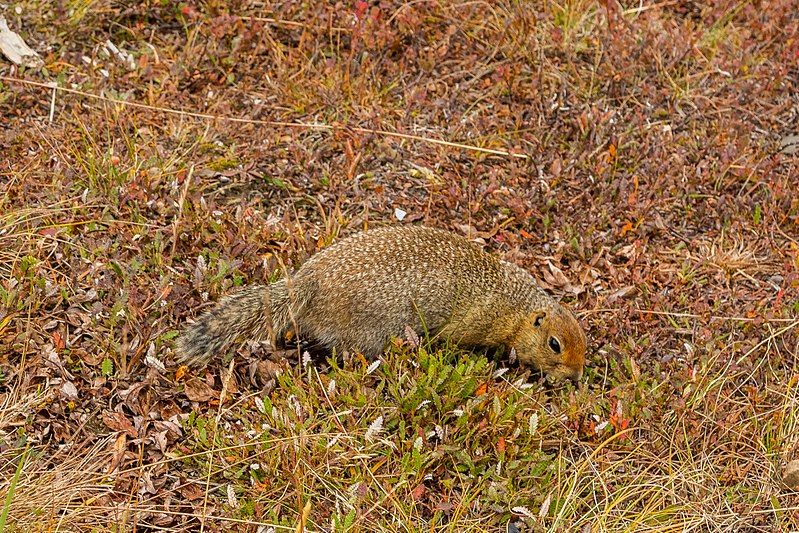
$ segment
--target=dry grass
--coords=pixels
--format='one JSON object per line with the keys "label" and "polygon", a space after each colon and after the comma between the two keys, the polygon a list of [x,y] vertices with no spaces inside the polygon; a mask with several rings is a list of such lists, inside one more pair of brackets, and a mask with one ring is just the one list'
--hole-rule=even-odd
{"label": "dry grass", "polygon": [[[25,72],[0,63],[0,482],[10,530],[53,531],[690,531],[799,532],[799,497],[780,483],[784,464],[799,457],[799,246],[796,157],[778,152],[780,138],[794,133],[798,20],[791,2],[519,3],[459,2],[283,3],[245,2],[163,3],[21,2],[1,13],[46,59],[45,69]],[[494,252],[527,268],[579,312],[592,342],[586,378],[579,386],[545,383],[517,368],[448,346],[393,345],[376,369],[357,357],[265,362],[260,347],[248,345],[192,376],[172,363],[171,345],[181,326],[207,304],[244,283],[274,279],[341,235],[387,223],[423,223],[481,237]]]}
{"label": "dry grass", "polygon": [[[101,475],[109,461],[108,438],[93,442],[77,442],[72,445],[64,445],[54,450],[40,442],[25,439],[25,421],[27,416],[43,404],[52,401],[53,391],[23,396],[12,394],[4,395],[0,416],[0,425],[3,429],[3,442],[7,444],[0,453],[3,470],[13,472],[19,468],[18,482],[11,499],[5,499],[9,520],[6,524],[13,531],[35,531],[72,530],[77,525],[107,527],[107,520],[99,514],[96,507],[113,493],[113,485]],[[7,496],[11,479],[7,477],[2,484],[3,494]]]}

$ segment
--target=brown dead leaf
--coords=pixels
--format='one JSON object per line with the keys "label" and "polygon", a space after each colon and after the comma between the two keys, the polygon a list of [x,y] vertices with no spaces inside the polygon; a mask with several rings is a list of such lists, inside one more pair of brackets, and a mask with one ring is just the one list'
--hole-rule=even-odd
{"label": "brown dead leaf", "polygon": [[102,351],[86,350],[82,348],[77,348],[72,351],[71,354],[74,357],[78,358],[83,363],[90,366],[96,366],[102,363],[105,358],[105,355]]}
{"label": "brown dead leaf", "polygon": [[[135,413],[142,414],[142,405],[148,405],[147,399],[149,395],[144,393],[149,392],[149,385],[144,382],[137,382],[132,384],[129,388],[120,391],[119,394],[120,399]],[[144,394],[144,398],[140,398]]]}
{"label": "brown dead leaf", "polygon": [[276,379],[283,371],[283,366],[268,359],[259,359],[250,364],[250,371],[251,377],[256,377],[264,382],[270,379]]}
{"label": "brown dead leaf", "polygon": [[551,261],[547,261],[548,271],[544,269],[543,274],[547,282],[555,287],[566,288],[571,286],[569,279],[565,275],[560,268],[554,265]]}
{"label": "brown dead leaf", "polygon": [[112,460],[107,470],[106,474],[110,474],[118,467],[125,455],[127,443],[127,435],[124,431],[119,433],[113,447],[113,455]]}
{"label": "brown dead leaf", "polygon": [[120,431],[128,435],[133,438],[138,438],[139,434],[131,421],[121,413],[115,411],[105,410],[102,414],[103,425],[114,431]]}
{"label": "brown dead leaf", "polygon": [[456,228],[461,231],[463,235],[472,240],[479,239],[486,241],[494,237],[505,224],[506,226],[509,221],[507,221],[501,225],[496,225],[488,231],[479,231],[474,227],[467,224],[455,224]]}
{"label": "brown dead leaf", "polygon": [[[152,423],[153,430],[157,433],[164,443],[172,443],[183,435],[180,425],[175,422],[168,420],[153,420]],[[165,452],[165,447],[160,449]]]}
{"label": "brown dead leaf", "polygon": [[158,450],[165,452],[167,448],[168,442],[167,434],[167,430],[163,430],[161,431],[156,431],[148,432],[149,437],[150,437]]}
{"label": "brown dead leaf", "polygon": [[634,295],[636,291],[636,287],[631,285],[627,285],[618,289],[612,293],[608,296],[606,302],[610,304],[629,295]]}
{"label": "brown dead leaf", "polygon": [[192,378],[187,380],[184,387],[184,392],[189,400],[193,401],[204,402],[214,398],[218,396],[218,392],[215,391],[203,381],[196,378]]}
{"label": "brown dead leaf", "polygon": [[420,338],[410,326],[406,324],[405,333],[405,337],[409,344],[413,348],[417,348],[420,344]]}
{"label": "brown dead leaf", "polygon": [[584,292],[585,288],[583,284],[577,285],[573,285],[560,268],[548,260],[547,263],[547,268],[542,268],[541,272],[544,279],[539,284],[545,289],[550,289],[557,288],[576,295]]}
{"label": "brown dead leaf", "polygon": [[182,486],[183,487],[178,488],[178,492],[185,498],[190,501],[200,500],[204,497],[204,493],[200,486],[194,483],[189,482]]}
{"label": "brown dead leaf", "polygon": [[435,509],[437,511],[439,511],[447,515],[451,513],[455,506],[452,503],[448,502],[440,502],[436,504]]}

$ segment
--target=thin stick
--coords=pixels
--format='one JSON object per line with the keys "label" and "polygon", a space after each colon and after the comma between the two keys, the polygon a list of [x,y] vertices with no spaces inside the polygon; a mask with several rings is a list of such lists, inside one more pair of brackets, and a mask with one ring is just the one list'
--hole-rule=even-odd
{"label": "thin stick", "polygon": [[[271,18],[269,17],[247,17],[255,21],[276,25],[292,27],[299,28],[304,28],[309,27],[306,23],[302,22]],[[352,29],[341,27],[334,27],[336,26],[330,28],[330,30],[338,32],[350,32]]]}
{"label": "thin stick", "polygon": [[[781,322],[785,323],[790,322],[794,322],[796,318],[768,318],[764,317],[754,318],[730,316],[720,316],[710,315],[707,319],[714,320],[730,321],[753,322],[761,321],[764,323],[768,323]],[[688,313],[679,313],[635,308],[635,310],[641,313],[658,315],[663,316],[668,316],[678,318],[693,318],[695,319],[706,318],[701,315]],[[610,308],[604,311],[611,311]]]}
{"label": "thin stick", "polygon": [[52,93],[49,112],[49,123],[53,123],[55,108],[56,97],[58,86],[54,82],[49,84],[52,88]]}
{"label": "thin stick", "polygon": [[[323,131],[333,131],[337,129],[347,129],[359,133],[377,135],[415,141],[490,154],[523,159],[530,158],[525,154],[475,146],[456,142],[452,142],[396,132],[358,127],[350,127],[318,123],[291,122],[250,119],[213,115],[205,113],[183,111],[171,108],[153,106],[136,102],[118,100],[74,89],[63,87],[57,87],[57,90],[115,104],[165,113],[208,120],[218,120],[238,123],[318,130]],[[8,82],[40,87],[51,88],[49,84],[15,78],[7,76],[0,76],[0,80]]]}

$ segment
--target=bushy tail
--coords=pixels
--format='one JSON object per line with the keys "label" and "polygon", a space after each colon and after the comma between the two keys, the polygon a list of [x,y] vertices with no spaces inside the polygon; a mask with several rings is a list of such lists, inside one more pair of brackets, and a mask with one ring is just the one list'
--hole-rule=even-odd
{"label": "bushy tail", "polygon": [[208,311],[186,329],[178,339],[176,345],[178,362],[196,366],[207,363],[213,356],[223,352],[239,339],[264,340],[271,337],[274,343],[271,294],[275,286],[256,285],[247,287],[223,299],[213,308]]}

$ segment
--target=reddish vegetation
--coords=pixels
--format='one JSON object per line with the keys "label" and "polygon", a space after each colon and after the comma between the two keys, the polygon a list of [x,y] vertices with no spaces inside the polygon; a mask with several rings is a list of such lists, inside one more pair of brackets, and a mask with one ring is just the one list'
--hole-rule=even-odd
{"label": "reddish vegetation", "polygon": [[[580,391],[536,387],[536,401],[552,402],[545,442],[558,441],[559,467],[576,464],[594,451],[597,463],[617,465],[626,457],[627,472],[687,461],[716,483],[714,508],[696,504],[722,530],[779,531],[799,528],[798,500],[775,482],[783,464],[799,457],[799,160],[789,136],[799,134],[799,20],[795,2],[94,2],[86,10],[60,5],[44,13],[34,3],[20,2],[21,14],[4,15],[47,62],[43,71],[21,71],[0,62],[0,389],[8,406],[46,390],[29,411],[8,407],[1,444],[12,453],[26,437],[54,467],[91,449],[110,453],[101,470],[118,474],[102,503],[117,510],[135,499],[148,504],[141,524],[185,528],[197,523],[173,510],[199,514],[207,487],[185,482],[184,463],[161,461],[173,453],[192,453],[196,435],[180,425],[192,409],[216,417],[225,366],[219,363],[193,378],[176,369],[170,354],[171,338],[207,299],[213,300],[242,282],[262,281],[335,239],[363,227],[398,222],[395,208],[407,213],[401,223],[431,224],[480,238],[495,252],[533,272],[545,288],[568,301],[587,327],[592,372]],[[531,519],[523,511],[483,505],[484,487],[471,494],[449,464],[435,463],[436,480],[399,489],[420,516],[461,519],[467,507],[477,520]],[[302,508],[303,491],[287,488],[285,504],[257,502],[249,518],[293,524]],[[249,350],[236,360],[231,402],[259,394],[262,383],[248,373]],[[544,483],[527,495],[532,515],[558,516]],[[480,453],[524,456],[509,434],[495,433]],[[362,526],[381,522],[370,514],[366,478],[352,496],[368,502],[357,513]],[[511,387],[502,379],[487,383],[487,411]],[[314,507],[308,520],[328,525],[335,510]],[[611,501],[623,480],[608,481],[604,497]],[[407,427],[433,449],[427,428]],[[498,420],[470,419],[477,434]],[[222,492],[214,492],[216,515],[224,514]],[[612,434],[623,432],[608,446],[598,446]]]}

